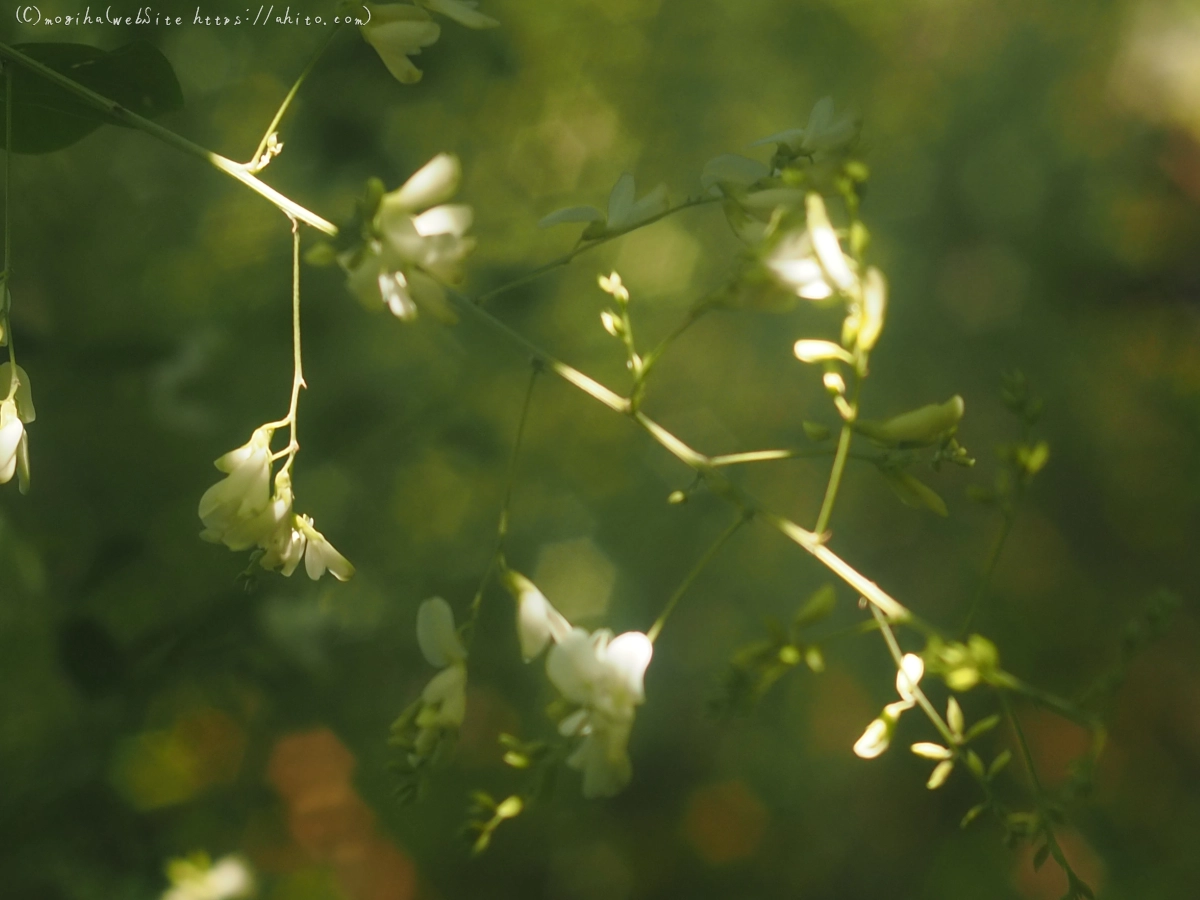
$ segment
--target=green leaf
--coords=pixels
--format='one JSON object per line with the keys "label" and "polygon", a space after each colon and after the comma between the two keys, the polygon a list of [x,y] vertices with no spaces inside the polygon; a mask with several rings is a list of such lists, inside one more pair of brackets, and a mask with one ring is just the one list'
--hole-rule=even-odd
{"label": "green leaf", "polygon": [[968,810],[960,822],[960,829],[965,829],[988,808],[986,803],[980,803]]}
{"label": "green leaf", "polygon": [[833,610],[836,603],[836,594],[833,585],[826,583],[816,590],[794,616],[793,621],[793,627],[798,630],[809,626],[826,618]]}
{"label": "green leaf", "polygon": [[1033,867],[1035,871],[1040,869],[1047,859],[1050,853],[1050,848],[1049,843],[1044,843],[1037,851],[1033,860]]}
{"label": "green leaf", "polygon": [[[67,43],[38,43],[17,45],[14,49],[141,116],[151,118],[182,108],[182,91],[169,61],[152,44],[136,41],[111,51],[106,51],[88,45]],[[68,147],[106,123],[123,124],[30,69],[12,63],[10,70],[13,80],[13,151],[30,154],[44,153]],[[0,94],[0,115],[4,114],[3,98]]]}
{"label": "green leaf", "polygon": [[900,470],[880,468],[880,470],[901,502],[913,508],[925,509],[942,517],[948,516],[948,511],[944,501],[934,490],[907,472]]}

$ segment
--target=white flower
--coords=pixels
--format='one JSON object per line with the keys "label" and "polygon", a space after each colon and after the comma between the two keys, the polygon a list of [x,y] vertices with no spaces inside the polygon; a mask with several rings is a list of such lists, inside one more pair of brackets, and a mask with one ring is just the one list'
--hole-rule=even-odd
{"label": "white flower", "polygon": [[428,683],[422,693],[422,706],[415,721],[419,731],[414,742],[415,752],[409,759],[415,765],[435,748],[443,732],[459,728],[464,721],[466,711],[467,653],[457,633],[451,608],[441,596],[425,600],[418,609],[417,622],[417,640],[422,653],[430,664],[442,669]]}
{"label": "white flower", "polygon": [[643,679],[653,653],[652,643],[644,633],[630,631],[613,639],[611,631],[603,628],[590,635],[584,629],[575,628],[550,650],[546,673],[565,698],[582,707],[560,723],[560,733],[569,736],[581,736],[583,740],[567,762],[572,767],[583,772],[583,792],[586,797],[610,796],[620,791],[630,780],[631,768],[627,747],[637,706],[644,702]]}
{"label": "white flower", "polygon": [[[18,478],[19,489],[22,494],[28,493],[30,481],[28,434],[24,426],[36,419],[29,377],[22,367],[16,366],[17,387],[13,396],[0,402],[0,485],[9,482],[15,473]],[[7,395],[11,387],[13,372],[12,363],[6,362],[0,366],[0,395]]]}
{"label": "white flower", "polygon": [[[226,542],[226,536],[232,532],[244,530],[247,523],[263,513],[270,504],[271,452],[270,445],[273,429],[260,428],[255,430],[246,444],[222,456],[213,465],[227,476],[208,489],[201,497],[197,513],[206,527],[200,537],[213,542]],[[232,537],[244,549],[257,543],[258,536],[246,543],[236,534]]]}
{"label": "white flower", "polygon": [[783,286],[802,298],[817,301],[827,299],[837,290],[856,298],[860,290],[854,262],[843,253],[837,235],[830,222],[821,194],[813,192],[806,196],[806,228],[802,231],[793,231],[783,235],[764,259],[765,266]]}
{"label": "white flower", "polygon": [[417,0],[425,9],[439,13],[467,27],[475,29],[484,29],[497,27],[500,23],[496,20],[477,11],[478,3],[473,0]]}
{"label": "white flower", "polygon": [[586,238],[627,230],[667,212],[670,208],[666,185],[661,183],[640,199],[635,201],[636,189],[634,176],[626,172],[620,177],[610,193],[607,215],[593,206],[579,206],[562,209],[548,215],[538,222],[538,227],[543,228],[562,223],[581,222],[594,223],[583,233]]}
{"label": "white flower", "polygon": [[412,84],[421,80],[422,74],[411,61],[409,57],[420,53],[421,49],[436,42],[440,34],[440,28],[425,11],[413,5],[396,3],[379,5],[366,4],[370,13],[370,21],[361,27],[362,36],[377,52],[391,74],[403,84]]}
{"label": "white flower", "polygon": [[504,577],[505,585],[517,600],[517,617],[518,635],[523,659],[528,662],[541,653],[552,639],[557,645],[572,632],[570,623],[557,609],[553,607],[537,587],[525,576],[512,570],[506,570]]}
{"label": "white flower", "polygon": [[774,143],[786,148],[794,155],[811,156],[847,148],[856,139],[861,129],[861,117],[853,110],[844,111],[840,116],[836,116],[833,102],[830,97],[823,97],[813,107],[806,127],[787,130],[756,141],[751,147]]}
{"label": "white flower", "polygon": [[254,891],[254,879],[248,864],[238,856],[227,856],[213,863],[204,854],[191,858],[172,861],[168,867],[168,876],[173,885],[162,895],[162,900],[232,900],[250,896]]}
{"label": "white flower", "polygon": [[[338,581],[347,581],[355,572],[354,566],[330,544],[323,534],[315,529],[312,518],[306,515],[295,516],[293,532],[301,535],[305,542],[304,559],[306,572],[312,580],[318,580],[327,569]],[[295,537],[289,537],[291,553],[295,554]],[[284,574],[291,574],[285,569]]]}
{"label": "white flower", "polygon": [[398,189],[383,196],[371,225],[375,236],[359,250],[345,252],[337,258],[348,274],[348,288],[369,306],[384,304],[401,320],[410,320],[423,308],[442,321],[453,323],[457,318],[440,283],[460,284],[464,276],[462,264],[475,245],[474,239],[465,235],[473,220],[473,210],[467,205],[444,203],[456,192],[461,178],[461,165],[455,156],[443,153],[433,158]]}
{"label": "white flower", "polygon": [[916,706],[915,690],[924,672],[924,660],[915,654],[905,654],[896,677],[896,690],[902,699],[886,705],[880,717],[870,723],[864,733],[854,745],[853,749],[855,754],[864,759],[872,759],[882,754],[888,747],[901,713]]}

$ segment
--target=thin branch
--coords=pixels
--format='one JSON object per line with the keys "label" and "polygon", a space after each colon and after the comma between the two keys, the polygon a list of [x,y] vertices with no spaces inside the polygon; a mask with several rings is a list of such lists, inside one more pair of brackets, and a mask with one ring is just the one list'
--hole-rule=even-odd
{"label": "thin branch", "polygon": [[661,613],[646,634],[651,643],[656,640],[671,613],[695,580],[713,559],[728,540],[745,524],[749,517],[745,514],[739,514],[735,519],[715,540],[696,563],[670,597]]}
{"label": "thin branch", "polygon": [[97,93],[5,44],[0,43],[0,56],[29,70],[73,94],[94,108],[110,116],[121,123],[150,135],[183,152],[203,160],[241,183],[269,201],[286,214],[330,236],[336,236],[338,229],[330,222],[287,197],[259,180],[243,165],[204,148],[168,129],[129,110],[120,104]]}

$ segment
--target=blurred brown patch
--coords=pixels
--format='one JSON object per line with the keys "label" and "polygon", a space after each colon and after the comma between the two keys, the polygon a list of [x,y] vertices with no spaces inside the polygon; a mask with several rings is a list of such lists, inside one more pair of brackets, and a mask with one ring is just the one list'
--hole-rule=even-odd
{"label": "blurred brown patch", "polygon": [[356,900],[410,900],[416,893],[416,868],[409,857],[377,831],[374,815],[350,782],[355,763],[353,755],[330,730],[323,728],[281,737],[273,749],[266,776],[286,805],[287,828],[292,840],[313,860],[331,867],[345,895]]}
{"label": "blurred brown patch", "polygon": [[831,667],[821,677],[820,690],[815,693],[809,715],[809,744],[813,752],[846,756],[850,754],[852,747],[867,726],[880,713],[856,679],[844,671]]}
{"label": "blurred brown patch", "polygon": [[684,832],[696,851],[708,864],[719,865],[747,858],[753,854],[761,842],[768,824],[769,816],[763,805],[743,781],[738,780],[702,787],[693,793],[684,818]]}

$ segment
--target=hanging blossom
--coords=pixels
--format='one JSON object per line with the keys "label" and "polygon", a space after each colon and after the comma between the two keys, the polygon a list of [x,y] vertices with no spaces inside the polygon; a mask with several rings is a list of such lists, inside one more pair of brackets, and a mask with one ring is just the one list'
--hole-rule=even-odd
{"label": "hanging blossom", "polygon": [[579,709],[561,721],[559,729],[564,736],[583,738],[566,763],[583,773],[583,795],[590,798],[612,796],[625,787],[631,778],[631,765],[627,748],[637,706],[644,702],[644,674],[651,660],[653,648],[650,639],[641,632],[627,632],[614,638],[610,630],[602,629],[590,634],[581,628],[575,628],[551,649],[547,659],[547,675],[566,699],[580,705]]}
{"label": "hanging blossom", "polygon": [[924,663],[921,657],[914,654],[905,654],[896,677],[896,690],[902,699],[886,705],[880,717],[871,722],[863,734],[854,745],[853,749],[855,754],[864,759],[873,759],[887,750],[901,713],[916,706],[915,690],[924,672]]}
{"label": "hanging blossom", "polygon": [[[30,484],[30,470],[28,436],[25,425],[34,421],[36,417],[28,375],[21,366],[16,366],[18,385],[12,397],[0,401],[0,484],[8,483],[16,474],[20,492],[26,495]],[[0,391],[5,391],[12,382],[12,364],[7,362],[0,366]]]}
{"label": "hanging blossom", "polygon": [[446,297],[443,284],[458,285],[464,279],[463,262],[475,245],[475,238],[465,235],[473,220],[473,211],[469,205],[444,203],[456,193],[461,179],[461,166],[456,156],[444,153],[434,157],[398,189],[383,196],[371,222],[371,236],[363,246],[338,255],[338,262],[348,274],[348,288],[368,306],[386,305],[400,320],[412,320],[422,308],[444,322],[454,323],[458,319]]}
{"label": "hanging blossom", "polygon": [[506,570],[503,580],[506,587],[517,601],[517,630],[523,659],[528,663],[543,652],[552,640],[556,645],[571,633],[572,627],[569,621],[551,604],[537,587],[525,576],[512,570]]}
{"label": "hanging blossom", "polygon": [[211,861],[206,854],[198,854],[190,858],[173,860],[167,867],[167,873],[172,886],[163,893],[161,900],[231,900],[248,897],[254,893],[255,887],[253,875],[247,863],[239,856],[227,856],[215,862]]}
{"label": "hanging blossom", "polygon": [[670,209],[666,185],[661,183],[640,199],[636,199],[636,186],[633,174],[625,173],[618,179],[610,194],[606,213],[592,206],[577,206],[558,210],[539,220],[538,227],[545,228],[556,224],[585,222],[589,223],[581,239],[590,239],[626,230],[661,215]]}
{"label": "hanging blossom", "polygon": [[354,568],[313,525],[311,517],[294,514],[290,470],[286,464],[274,475],[272,492],[272,465],[270,444],[274,429],[264,426],[254,431],[249,442],[219,458],[213,465],[227,476],[209,488],[200,499],[198,513],[205,527],[201,534],[202,539],[240,551],[257,548],[262,551],[257,561],[266,570],[278,569],[286,576],[290,576],[303,558],[308,575],[315,581],[327,571],[343,582],[353,575]]}
{"label": "hanging blossom", "polygon": [[421,652],[430,664],[441,669],[424,688],[421,699],[422,705],[415,720],[418,731],[408,760],[415,767],[424,759],[429,758],[445,735],[461,727],[466,713],[467,652],[455,628],[453,613],[448,603],[442,597],[433,597],[423,602],[417,612],[417,639]]}
{"label": "hanging blossom", "polygon": [[478,4],[469,0],[418,0],[417,4],[364,4],[370,15],[370,20],[360,28],[363,37],[376,51],[392,75],[403,84],[413,84],[421,80],[423,74],[413,63],[410,57],[420,54],[422,49],[435,43],[440,37],[440,26],[432,20],[429,11],[439,13],[470,28],[479,29],[496,27],[500,23],[476,10]]}
{"label": "hanging blossom", "polygon": [[806,224],[804,229],[788,232],[782,236],[765,257],[764,264],[780,284],[801,298],[816,301],[827,299],[837,291],[852,297],[857,295],[860,289],[854,261],[845,255],[829,219],[824,202],[820,194],[813,192],[806,196]]}

